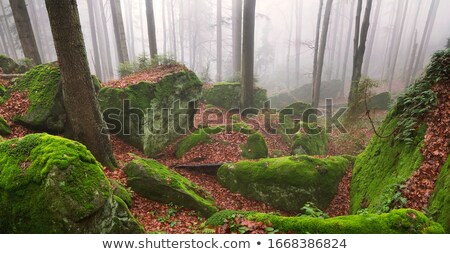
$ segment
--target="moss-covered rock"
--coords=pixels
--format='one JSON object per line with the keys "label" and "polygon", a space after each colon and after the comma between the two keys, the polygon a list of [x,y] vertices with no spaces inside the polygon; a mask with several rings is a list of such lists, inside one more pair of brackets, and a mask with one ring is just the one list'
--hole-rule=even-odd
{"label": "moss-covered rock", "polygon": [[19,66],[14,60],[4,55],[1,55],[0,53],[0,67],[2,70],[4,74],[10,74],[15,72]]}
{"label": "moss-covered rock", "polygon": [[6,120],[1,116],[0,117],[0,136],[5,136],[11,134],[11,130]]}
{"label": "moss-covered rock", "polygon": [[301,217],[286,217],[269,214],[251,212],[229,211],[220,211],[209,218],[205,223],[206,226],[215,227],[220,226],[230,219],[233,214],[242,214],[246,219],[265,223],[274,229],[284,233],[313,234],[418,234],[427,233],[442,234],[444,231],[441,225],[432,221],[420,212],[409,209],[401,209],[382,214],[367,214],[344,216],[325,219],[321,218]]}
{"label": "moss-covered rock", "polygon": [[289,117],[291,119],[299,119],[304,122],[308,122],[309,118],[308,120],[310,114],[304,112],[308,109],[311,109],[312,106],[310,104],[299,101],[291,104],[284,108],[284,109],[280,110],[279,115],[280,122],[284,123],[285,121],[285,117]]}
{"label": "moss-covered rock", "polygon": [[0,233],[142,233],[143,229],[130,213],[122,200],[113,196],[110,184],[103,172],[101,166],[87,149],[82,144],[62,138],[44,134],[33,134],[20,139],[14,139],[0,143]]}
{"label": "moss-covered rock", "polygon": [[113,180],[111,179],[110,181],[113,192],[114,195],[118,197],[125,202],[128,208],[132,208],[131,207],[133,204],[132,195],[122,184],[115,180]]}
{"label": "moss-covered rock", "polygon": [[241,154],[242,157],[248,159],[254,159],[267,158],[268,156],[268,148],[265,140],[263,136],[258,132],[255,133],[250,135],[246,143],[242,145],[241,146],[242,153]]}
{"label": "moss-covered rock", "polygon": [[445,229],[447,233],[450,233],[450,156],[449,156],[446,163],[442,168],[438,179],[435,185],[434,191],[430,199],[428,210],[433,218],[438,222],[442,224]]}
{"label": "moss-covered rock", "polygon": [[389,92],[384,92],[379,94],[378,94],[367,99],[367,106],[369,110],[377,109],[380,110],[388,110],[391,104],[392,100],[391,101],[391,96]]}
{"label": "moss-covered rock", "polygon": [[178,143],[176,147],[175,154],[176,158],[180,158],[194,147],[200,144],[206,143],[210,141],[210,137],[208,133],[207,133],[201,129],[194,132],[188,136],[184,138]]}
{"label": "moss-covered rock", "polygon": [[163,203],[171,203],[183,206],[190,209],[197,210],[205,216],[209,216],[218,211],[214,204],[214,202],[207,192],[200,187],[179,174],[170,170],[165,166],[153,160],[137,158],[125,166],[124,170],[127,175],[128,180],[128,184],[132,189],[134,191],[146,198]]}
{"label": "moss-covered rock", "polygon": [[291,212],[299,212],[306,202],[313,202],[321,209],[325,209],[329,204],[337,192],[338,185],[345,172],[352,163],[344,157],[332,157],[321,159],[305,156],[292,156],[290,157],[274,158],[264,159],[257,161],[243,161],[235,163],[224,164],[218,171],[217,178],[220,184],[234,192],[240,193],[244,196],[254,200],[262,201],[279,209]]}
{"label": "moss-covered rock", "polygon": [[[240,107],[240,99],[241,87],[240,83],[236,82],[222,82],[214,85],[213,87],[204,89],[202,93],[202,97],[207,104],[211,104],[215,106],[227,109],[238,108]],[[267,100],[267,90],[260,88],[254,88],[254,107],[258,108],[262,108]]]}
{"label": "moss-covered rock", "polygon": [[450,70],[448,63],[450,56],[450,49],[436,53],[422,78],[409,87],[405,94],[400,96],[377,132],[383,137],[374,136],[365,151],[357,157],[353,171],[353,177],[351,185],[351,212],[355,213],[361,209],[366,209],[370,212],[387,212],[400,203],[406,203],[400,194],[402,186],[422,164],[423,158],[421,150],[424,144],[424,138],[427,127],[423,120],[426,114],[436,107],[436,95],[432,88],[435,82],[449,80]]}
{"label": "moss-covered rock", "polygon": [[299,155],[303,154],[310,155],[326,155],[328,151],[329,146],[328,141],[328,135],[325,128],[317,127],[317,130],[313,131],[308,131],[302,130],[294,135],[293,142],[291,150],[292,155]]}
{"label": "moss-covered rock", "polygon": [[200,94],[202,84],[195,74],[190,71],[183,71],[165,76],[156,83],[141,82],[124,88],[117,88],[105,87],[101,88],[98,96],[100,105],[106,120],[111,128],[112,132],[116,134],[126,142],[143,151],[147,155],[154,156],[163,150],[167,145],[175,140],[188,131],[193,125],[193,119],[195,112],[194,107],[188,108],[188,103],[197,100]]}

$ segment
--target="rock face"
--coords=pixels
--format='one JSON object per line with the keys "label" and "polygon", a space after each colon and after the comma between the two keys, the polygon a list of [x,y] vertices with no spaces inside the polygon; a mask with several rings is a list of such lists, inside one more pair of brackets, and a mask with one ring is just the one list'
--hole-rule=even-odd
{"label": "rock face", "polygon": [[214,206],[214,202],[207,192],[203,189],[177,173],[172,171],[165,166],[153,160],[149,160],[139,158],[134,160],[125,166],[124,170],[127,175],[128,181],[128,185],[136,192],[144,197],[158,202],[167,203],[171,203],[195,210],[208,217],[219,210]]}
{"label": "rock face", "polygon": [[418,234],[429,233],[440,234],[444,233],[442,226],[432,221],[422,213],[411,209],[400,209],[383,214],[367,214],[343,216],[325,219],[300,216],[301,217],[285,217],[269,214],[250,212],[229,211],[227,210],[219,212],[210,217],[205,223],[207,226],[216,227],[224,224],[226,219],[228,222],[232,216],[240,215],[244,216],[246,220],[262,222],[267,224],[271,224],[270,227],[283,233],[312,234]]}
{"label": "rock face", "polygon": [[324,159],[319,159],[307,156],[292,156],[290,157],[274,158],[264,159],[257,161],[243,161],[235,163],[225,164],[218,170],[217,177],[220,184],[234,192],[240,193],[244,196],[251,199],[261,201],[281,210],[298,213],[306,202],[313,202],[321,209],[325,209],[331,201],[337,192],[338,185],[345,172],[352,163],[347,159],[342,157],[332,157]]}
{"label": "rock face", "polygon": [[263,136],[258,132],[255,133],[250,135],[248,138],[247,142],[241,146],[242,151],[241,155],[243,158],[250,159],[254,159],[267,158],[268,156],[268,148],[265,140]]}
{"label": "rock face", "polygon": [[133,217],[128,210],[125,203],[119,198],[113,195],[110,184],[103,172],[101,166],[84,146],[76,142],[46,134],[33,134],[20,139],[14,139],[0,143],[0,233],[143,233],[143,228]]}
{"label": "rock face", "polygon": [[202,84],[195,74],[189,71],[182,71],[165,76],[157,83],[142,82],[123,88],[117,88],[105,87],[100,90],[98,99],[106,121],[109,125],[112,133],[116,134],[126,142],[143,151],[146,155],[153,156],[157,154],[171,142],[183,134],[193,126],[193,119],[195,111],[192,107],[188,109],[188,103],[197,100],[200,94]]}
{"label": "rock face", "polygon": [[[207,104],[211,104],[215,106],[227,109],[238,108],[240,107],[240,99],[241,87],[240,83],[223,82],[221,83],[216,83],[213,87],[204,89],[202,93],[203,98]],[[254,107],[259,108],[263,108],[264,104],[267,100],[267,90],[259,88],[254,88]]]}

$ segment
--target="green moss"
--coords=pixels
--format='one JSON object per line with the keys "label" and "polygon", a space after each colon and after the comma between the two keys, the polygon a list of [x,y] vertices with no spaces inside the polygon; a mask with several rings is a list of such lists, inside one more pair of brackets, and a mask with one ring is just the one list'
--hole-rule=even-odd
{"label": "green moss", "polygon": [[[241,87],[240,83],[234,82],[222,82],[216,84],[211,88],[204,89],[202,93],[203,98],[207,104],[211,104],[219,107],[227,109],[238,108],[240,107],[240,99]],[[267,100],[267,90],[259,88],[254,88],[254,107],[258,108],[262,108],[264,104]]]}
{"label": "green moss", "polygon": [[126,206],[130,209],[133,204],[132,196],[131,194],[122,184],[115,180],[110,180],[111,186],[112,186],[113,194],[118,197],[125,202]]}
{"label": "green moss", "polygon": [[402,209],[383,214],[374,214],[354,215],[337,217],[325,219],[321,218],[299,217],[284,217],[270,214],[229,211],[222,211],[214,215],[207,220],[205,224],[211,226],[219,226],[225,223],[223,219],[233,214],[242,214],[249,220],[263,222],[280,231],[286,233],[311,234],[407,234],[436,233],[440,234],[444,233],[443,228],[437,223],[433,222],[423,214],[417,211],[409,209]]}
{"label": "green moss", "polygon": [[5,136],[11,134],[11,130],[6,120],[1,116],[0,117],[0,136]]}
{"label": "green moss", "polygon": [[248,159],[254,159],[267,158],[268,156],[268,148],[264,138],[264,137],[258,132],[249,136],[249,137],[246,143],[241,146],[242,151],[241,156]]}
{"label": "green moss", "polygon": [[14,60],[4,55],[1,55],[0,53],[0,67],[5,74],[10,74],[15,72],[19,66],[18,65]]}
{"label": "green moss", "polygon": [[180,158],[194,147],[200,144],[206,143],[210,141],[210,137],[209,137],[208,133],[205,132],[200,130],[197,130],[190,135],[181,140],[177,145],[176,149],[175,154],[177,158]]}
{"label": "green moss", "polygon": [[301,121],[305,122],[309,122],[308,119],[310,114],[304,114],[305,110],[306,110],[312,107],[311,105],[300,101],[291,104],[284,108],[284,109],[280,110],[279,115],[280,122],[284,123],[285,121],[285,117],[288,117],[292,119],[294,118],[297,119],[301,119]]}
{"label": "green moss", "polygon": [[438,222],[443,225],[447,233],[450,233],[450,194],[449,196],[450,190],[450,156],[449,156],[446,163],[442,168],[437,181],[435,187],[434,191],[430,199],[429,204],[428,210],[433,218]]}
{"label": "green moss", "polygon": [[363,153],[357,157],[353,171],[353,176],[351,186],[351,212],[354,213],[361,209],[367,209],[371,212],[387,212],[392,209],[391,205],[395,202],[394,196],[401,186],[422,164],[423,158],[421,151],[423,144],[423,137],[425,132],[426,126],[422,126],[416,141],[419,145],[415,146],[407,144],[403,142],[397,142],[392,134],[398,125],[398,119],[389,115],[378,132],[383,136],[390,136],[387,138],[382,138],[375,136]]}
{"label": "green moss", "polygon": [[165,203],[172,203],[196,210],[208,217],[218,210],[214,205],[214,201],[207,192],[200,187],[179,174],[170,170],[170,169],[154,160],[152,160],[137,158],[125,166],[124,170],[128,178],[128,185],[135,191],[141,195],[152,200]]}
{"label": "green moss", "polygon": [[299,154],[316,155],[326,155],[328,151],[328,135],[325,129],[319,127],[318,133],[313,133],[309,134],[304,131],[298,132],[294,137],[292,148],[291,150],[293,155]]}
{"label": "green moss", "polygon": [[232,164],[225,164],[218,170],[217,177],[219,183],[234,192],[238,192],[248,198],[264,202],[282,210],[293,212],[299,212],[306,202],[313,202],[321,209],[325,209],[336,194],[338,185],[345,172],[352,163],[343,157],[331,157],[323,159],[315,158],[307,156],[292,156],[290,157],[274,158],[264,159],[257,161],[243,161]]}

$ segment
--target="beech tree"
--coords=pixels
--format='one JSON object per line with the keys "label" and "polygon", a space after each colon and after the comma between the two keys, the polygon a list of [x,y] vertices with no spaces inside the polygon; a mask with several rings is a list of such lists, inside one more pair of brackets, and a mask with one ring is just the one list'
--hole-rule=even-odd
{"label": "beech tree", "polygon": [[153,0],[146,0],[147,19],[148,33],[149,40],[150,54],[153,59],[158,53],[157,50],[156,33],[155,22],[153,6]]}
{"label": "beech tree", "polygon": [[69,137],[82,143],[89,149],[99,162],[108,167],[113,168],[117,167],[112,151],[111,143],[109,135],[103,133],[107,128],[100,112],[89,68],[85,45],[80,23],[79,15],[76,1],[70,0],[46,0],[46,5],[48,13],[56,51],[61,72],[64,98],[64,104],[67,114],[68,123],[70,131]]}
{"label": "beech tree", "polygon": [[244,3],[243,26],[242,60],[241,83],[241,107],[246,108],[253,106],[254,79],[254,44],[255,22],[255,14],[256,0],[245,0]]}
{"label": "beech tree", "polygon": [[110,4],[111,8],[113,24],[114,28],[114,33],[117,49],[119,61],[121,63],[127,62],[129,61],[127,45],[124,25],[122,11],[120,3],[120,0],[110,0]]}
{"label": "beech tree", "polygon": [[233,75],[235,75],[241,71],[241,64],[242,42],[242,0],[233,0],[232,3],[232,48],[233,70]]}

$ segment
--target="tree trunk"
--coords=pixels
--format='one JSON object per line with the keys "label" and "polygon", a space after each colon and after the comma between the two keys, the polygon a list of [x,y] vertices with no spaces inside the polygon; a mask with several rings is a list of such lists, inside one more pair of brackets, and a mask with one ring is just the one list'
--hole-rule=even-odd
{"label": "tree trunk", "polygon": [[233,69],[233,75],[237,77],[237,74],[241,72],[241,64],[242,42],[242,0],[233,0],[232,5],[232,47]]}
{"label": "tree trunk", "polygon": [[172,42],[174,58],[176,61],[177,57],[177,50],[176,35],[176,31],[175,16],[175,12],[174,5],[173,1],[175,0],[170,0],[171,14],[171,18],[172,28],[171,33],[172,31]]}
{"label": "tree trunk", "polygon": [[312,104],[313,108],[317,108],[319,106],[320,96],[320,91],[324,61],[325,52],[327,41],[328,32],[330,20],[332,5],[334,0],[327,0],[322,28],[320,39],[320,43],[319,48],[317,62],[317,69],[315,82],[313,84],[313,97]]}
{"label": "tree trunk", "polygon": [[128,3],[126,9],[128,21],[127,24],[127,30],[129,41],[128,45],[129,53],[129,57],[131,60],[135,60],[136,58],[135,46],[134,39],[134,33],[133,10],[133,0],[128,0]]}
{"label": "tree trunk", "polygon": [[161,4],[162,6],[162,16],[163,34],[163,51],[164,55],[167,55],[167,33],[166,16],[166,0],[162,0]]}
{"label": "tree trunk", "polygon": [[244,0],[243,27],[242,59],[241,88],[241,108],[250,108],[253,104],[254,80],[254,44],[255,22],[255,14],[256,0]]}
{"label": "tree trunk", "polygon": [[363,66],[363,70],[362,72],[364,76],[368,76],[369,72],[369,68],[371,60],[372,52],[375,39],[376,33],[378,26],[378,22],[381,8],[382,0],[378,0],[377,6],[375,11],[375,15],[373,18],[373,23],[372,27],[368,41],[368,44],[366,58],[364,61]]}
{"label": "tree trunk", "polygon": [[388,89],[391,93],[392,89],[393,81],[395,73],[398,57],[399,52],[402,38],[403,34],[404,27],[407,14],[408,6],[408,1],[406,0],[403,12],[403,15],[401,23],[400,28],[397,34],[397,41],[395,47],[393,58],[393,62],[392,66],[389,71],[390,71],[388,83]]}
{"label": "tree trunk", "polygon": [[153,0],[146,0],[147,20],[148,31],[149,43],[150,52],[151,58],[155,58],[156,57],[158,53],[157,51],[156,32],[154,15],[153,6]]}
{"label": "tree trunk", "polygon": [[295,84],[298,88],[300,85],[300,73],[301,71],[300,66],[300,62],[302,33],[302,16],[303,4],[303,0],[299,0],[297,1],[296,2],[296,33],[295,54]]}
{"label": "tree trunk", "polygon": [[415,57],[411,59],[412,55],[413,57],[412,50],[416,43],[417,31],[417,23],[419,15],[421,5],[422,1],[418,1],[418,3],[415,14],[413,23],[412,28],[411,34],[408,40],[409,41],[407,51],[406,50],[407,57],[404,64],[403,73],[403,81],[409,82],[408,81],[409,77],[408,71],[409,72],[408,68],[410,64],[410,61],[415,61]]}
{"label": "tree trunk", "polygon": [[323,0],[320,0],[319,8],[318,13],[316,27],[315,43],[314,50],[313,69],[313,89],[312,100],[314,100],[314,89],[315,85],[317,82],[317,77],[318,61],[318,57],[320,38],[320,31],[322,14],[323,2]]}
{"label": "tree trunk", "polygon": [[35,64],[41,64],[42,62],[39,53],[37,45],[33,31],[30,19],[25,2],[25,0],[9,0],[16,26],[19,36],[23,51],[25,57],[33,60]]}
{"label": "tree trunk", "polygon": [[222,82],[222,0],[217,0],[217,15],[216,19],[217,31],[217,41],[216,45],[217,49],[216,48],[217,53],[217,57],[216,61],[217,67],[216,66],[217,72],[216,81],[220,82],[221,80]]}
{"label": "tree trunk", "polygon": [[10,32],[8,19],[6,15],[5,9],[3,4],[1,0],[0,2],[0,9],[2,13],[1,13],[3,18],[3,22],[0,22],[3,28],[4,34],[6,34],[7,41],[8,45],[7,49],[9,50],[9,56],[16,60],[18,59],[16,48],[14,44],[14,41]]}
{"label": "tree trunk", "polygon": [[70,0],[46,0],[46,4],[48,12],[62,78],[64,99],[64,103],[72,133],[72,138],[84,144],[90,150],[97,160],[105,166],[112,168],[116,168],[116,163],[113,155],[109,134],[103,134],[107,127],[101,115],[90,73],[79,17],[76,1]]}
{"label": "tree trunk", "polygon": [[185,19],[184,6],[183,1],[179,1],[180,10],[179,11],[179,34],[180,52],[180,62],[184,64],[185,59],[184,38],[185,37],[184,26]]}
{"label": "tree trunk", "polygon": [[410,58],[410,61],[409,66],[407,70],[406,79],[406,83],[408,87],[411,84],[412,74],[416,58],[418,46],[417,39],[417,29],[414,34],[413,41],[414,44]]}
{"label": "tree trunk", "polygon": [[287,90],[290,90],[291,78],[290,80],[291,65],[290,67],[291,54],[292,38],[292,34],[294,19],[294,11],[295,13],[294,3],[292,3],[292,6],[290,12],[290,18],[288,26],[289,31],[287,44],[286,63],[286,84]]}
{"label": "tree trunk", "polygon": [[101,79],[105,78],[102,72],[102,66],[100,58],[99,47],[97,37],[97,31],[95,23],[95,16],[93,6],[93,1],[87,0],[89,17],[90,29],[92,42],[93,46],[94,56],[94,62],[95,74]]}
{"label": "tree trunk", "polygon": [[339,2],[335,5],[337,6],[334,13],[330,19],[330,24],[332,24],[331,31],[333,31],[329,36],[331,35],[331,39],[330,37],[329,40],[328,44],[331,45],[331,50],[330,48],[326,49],[326,53],[328,53],[329,60],[327,62],[326,80],[329,81],[332,79],[332,76],[334,65],[335,56],[337,43],[336,44],[338,33],[338,24],[337,20],[340,14],[339,13],[339,7],[340,3]]}
{"label": "tree trunk", "polygon": [[343,96],[345,92],[345,88],[347,73],[348,62],[350,53],[351,42],[351,38],[353,29],[354,21],[353,17],[355,10],[355,4],[357,0],[352,0],[350,18],[350,23],[349,28],[346,39],[347,43],[344,56],[344,60],[341,78],[344,85],[342,87],[341,95]]}
{"label": "tree trunk", "polygon": [[31,1],[28,3],[29,11],[30,9],[29,14],[30,18],[34,33],[37,46],[40,57],[41,55],[41,60],[42,62],[46,62],[45,55],[43,47],[43,43],[44,45],[46,43],[42,41],[41,36],[41,25],[37,17],[38,13],[38,9],[36,7],[37,1]]}
{"label": "tree trunk", "polygon": [[117,49],[119,61],[120,63],[129,62],[128,52],[126,40],[125,30],[123,20],[122,11],[120,3],[120,0],[110,0],[112,14],[112,18],[114,27],[116,46],[117,44]]}
{"label": "tree trunk", "polygon": [[402,0],[398,0],[397,3],[397,10],[395,11],[396,15],[394,27],[391,34],[390,35],[390,39],[388,43],[388,47],[387,62],[384,69],[383,70],[382,76],[383,80],[388,80],[389,78],[390,71],[392,67],[393,58],[394,50],[396,43],[398,39],[397,34],[399,31],[399,26],[400,28],[402,10],[403,4],[402,6],[403,1]]}
{"label": "tree trunk", "polygon": [[336,71],[333,73],[332,78],[339,79],[342,65],[342,48],[344,36],[344,28],[345,8],[345,3],[341,3],[340,12],[339,10],[340,15],[339,22],[338,28],[339,26],[339,31],[337,31],[339,39],[337,43],[338,43],[337,50],[337,54]]}
{"label": "tree trunk", "polygon": [[362,66],[366,47],[366,43],[368,35],[368,31],[370,23],[371,10],[372,6],[372,0],[367,0],[364,18],[362,25],[361,26],[361,22],[362,0],[358,0],[358,4],[356,18],[354,46],[354,53],[353,70],[351,87],[349,95],[348,105],[353,105],[354,99],[358,98],[358,88],[362,73]]}
{"label": "tree trunk", "polygon": [[97,23],[97,28],[101,28],[100,39],[101,37],[100,43],[101,47],[102,59],[103,66],[105,70],[106,79],[108,80],[112,78],[114,74],[113,71],[111,52],[111,47],[110,43],[106,17],[104,11],[103,0],[98,0],[94,6],[95,11],[100,17],[96,19]]}

